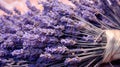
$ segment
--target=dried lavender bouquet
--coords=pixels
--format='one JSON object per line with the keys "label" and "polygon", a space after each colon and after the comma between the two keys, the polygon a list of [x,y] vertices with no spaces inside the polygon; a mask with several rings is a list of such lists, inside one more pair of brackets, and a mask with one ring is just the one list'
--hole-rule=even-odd
{"label": "dried lavender bouquet", "polygon": [[120,9],[120,2],[117,0],[96,0],[92,1],[88,0],[70,0],[74,5],[75,7],[70,6],[72,5],[67,5],[62,3],[57,0],[48,0],[45,2],[40,1],[38,3],[43,5],[44,9],[42,12],[34,6],[31,4],[29,0],[26,0],[26,4],[29,9],[26,13],[22,14],[21,13],[16,7],[13,12],[0,5],[0,9],[6,13],[6,15],[4,15],[0,16],[0,66],[3,67],[94,67],[98,67],[100,63],[105,63],[110,62],[117,59],[120,59],[119,54],[120,47],[119,43],[120,34],[119,36],[120,30],[119,32],[120,26],[120,21],[119,23],[120,15],[119,11]]}

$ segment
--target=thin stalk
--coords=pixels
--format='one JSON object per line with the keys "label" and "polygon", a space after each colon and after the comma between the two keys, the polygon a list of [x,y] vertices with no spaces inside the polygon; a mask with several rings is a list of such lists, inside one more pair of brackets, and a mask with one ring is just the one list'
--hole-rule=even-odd
{"label": "thin stalk", "polygon": [[81,62],[80,63],[79,67],[86,67],[86,65],[90,63],[92,59],[93,61],[94,59],[94,57],[90,57],[92,58],[88,58]]}
{"label": "thin stalk", "polygon": [[102,53],[104,52],[99,51],[101,52],[95,51],[97,52],[91,52],[78,54],[75,54],[75,56],[81,57],[93,55],[97,55],[101,54],[104,55]]}
{"label": "thin stalk", "polygon": [[64,67],[64,63],[58,63],[60,64],[55,64],[48,67],[59,67],[57,66],[61,67]]}
{"label": "thin stalk", "polygon": [[100,45],[106,45],[106,43],[102,42],[104,43],[83,43],[79,42],[81,43],[78,42],[77,44],[82,46],[83,45],[93,46]]}
{"label": "thin stalk", "polygon": [[100,24],[105,28],[108,29],[112,29],[110,27],[100,20],[99,21],[96,17],[96,21]]}
{"label": "thin stalk", "polygon": [[80,56],[81,60],[83,60],[87,58],[93,57],[102,56],[104,54],[98,54],[96,55],[89,55],[81,57]]}
{"label": "thin stalk", "polygon": [[[117,27],[114,28],[120,29],[118,25],[119,24],[114,24],[117,23],[107,17],[101,13],[100,12],[101,15],[111,22]],[[116,16],[113,17],[116,19],[117,19]],[[112,13],[112,15],[113,15],[113,14]],[[117,21],[118,21],[119,20],[117,20]]]}
{"label": "thin stalk", "polygon": [[100,47],[102,46],[77,46],[77,48],[84,49],[90,49]]}
{"label": "thin stalk", "polygon": [[[82,21],[86,23],[90,26],[91,26],[91,27],[87,28],[89,27],[84,27],[88,30],[91,31],[95,31],[96,33],[100,33],[102,30],[99,28],[90,23],[86,21],[80,17],[76,16],[78,17],[75,16],[73,17],[80,21]],[[93,28],[91,28],[92,26]]]}
{"label": "thin stalk", "polygon": [[71,49],[70,52],[80,52],[78,51],[82,52],[80,51],[86,52],[96,50],[101,49],[105,49],[105,47],[99,47],[97,48],[85,49]]}
{"label": "thin stalk", "polygon": [[96,43],[99,38],[100,38],[103,33],[104,35],[104,31],[102,32],[95,38],[94,42]]}
{"label": "thin stalk", "polygon": [[98,59],[98,57],[96,58],[91,61],[90,62],[89,64],[84,67],[88,67],[94,62]]}

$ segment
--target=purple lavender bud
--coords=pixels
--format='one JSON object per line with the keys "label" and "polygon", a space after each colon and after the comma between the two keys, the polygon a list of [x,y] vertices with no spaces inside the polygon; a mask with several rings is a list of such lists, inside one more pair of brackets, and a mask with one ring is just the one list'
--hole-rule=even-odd
{"label": "purple lavender bud", "polygon": [[41,2],[42,6],[43,4],[44,9],[43,14],[45,14],[49,12],[52,8],[52,4],[48,2]]}
{"label": "purple lavender bud", "polygon": [[46,52],[52,53],[55,54],[65,54],[68,50],[68,48],[64,46],[59,46],[55,47],[49,47],[45,48]]}
{"label": "purple lavender bud", "polygon": [[[36,27],[32,29],[31,32],[33,32],[35,34],[39,34],[40,32],[39,33],[39,28]],[[36,26],[37,26],[37,25],[36,24]]]}
{"label": "purple lavender bud", "polygon": [[51,29],[39,28],[40,33],[47,35],[51,35],[55,34],[55,30],[53,29]]}
{"label": "purple lavender bud", "polygon": [[5,40],[7,40],[9,38],[10,34],[6,33],[5,34],[1,34],[0,36]]}
{"label": "purple lavender bud", "polygon": [[58,22],[54,20],[48,16],[42,16],[40,17],[41,23],[45,23],[47,27],[48,25],[48,27],[51,26],[58,24],[56,23]]}
{"label": "purple lavender bud", "polygon": [[15,34],[16,32],[15,28],[10,28],[8,29],[7,29],[6,33],[8,33]]}
{"label": "purple lavender bud", "polygon": [[56,30],[54,35],[58,37],[61,37],[64,33],[60,30]]}
{"label": "purple lavender bud", "polygon": [[32,3],[31,5],[30,0],[26,0],[26,4],[29,9],[33,11],[36,11],[38,9],[34,6],[32,6]]}
{"label": "purple lavender bud", "polygon": [[35,34],[31,34],[26,32],[25,33],[23,36],[23,38],[32,40],[40,38],[39,37],[39,35]]}
{"label": "purple lavender bud", "polygon": [[34,15],[35,14],[31,11],[28,11],[27,13],[28,17],[29,15],[30,17]]}
{"label": "purple lavender bud", "polygon": [[36,41],[32,40],[24,40],[23,44],[23,48],[36,47],[37,45],[36,46]]}
{"label": "purple lavender bud", "polygon": [[26,50],[22,49],[17,49],[19,50],[13,50],[15,51],[11,52],[12,56],[14,56],[16,58],[20,58],[25,59],[29,58],[30,54],[30,52]]}
{"label": "purple lavender bud", "polygon": [[90,42],[94,42],[94,39],[95,37],[91,35],[87,35],[89,36],[84,37],[86,36],[83,37],[84,40]]}
{"label": "purple lavender bud", "polygon": [[65,28],[66,27],[62,25],[61,25],[54,26],[55,29],[60,30],[64,30]]}
{"label": "purple lavender bud", "polygon": [[4,40],[4,39],[1,35],[0,33],[0,45]]}
{"label": "purple lavender bud", "polygon": [[55,57],[49,53],[43,53],[45,54],[41,54],[38,60],[39,62],[44,63],[49,63],[55,61]]}
{"label": "purple lavender bud", "polygon": [[8,55],[8,51],[6,50],[0,49],[0,57],[4,57]]}
{"label": "purple lavender bud", "polygon": [[18,31],[17,30],[16,35],[22,37],[24,34],[24,32],[22,31]]}
{"label": "purple lavender bud", "polygon": [[15,13],[18,13],[16,14],[21,15],[21,12],[16,8],[14,8]]}
{"label": "purple lavender bud", "polygon": [[57,19],[59,15],[56,13],[52,11],[51,11],[47,13],[47,17],[48,16],[53,19]]}
{"label": "purple lavender bud", "polygon": [[61,41],[60,42],[65,45],[68,46],[72,46],[76,44],[77,43],[76,40],[69,38],[65,38],[67,39],[61,39]]}
{"label": "purple lavender bud", "polygon": [[23,42],[22,38],[16,35],[14,36],[9,37],[11,38],[15,46],[15,48],[20,47],[18,46],[22,46]]}
{"label": "purple lavender bud", "polygon": [[72,7],[64,4],[58,1],[54,0],[53,2],[54,8],[53,6],[52,11],[57,12],[62,16],[67,15],[74,14]]}
{"label": "purple lavender bud", "polygon": [[48,43],[58,43],[58,39],[55,37],[49,37],[49,39]]}
{"label": "purple lavender bud", "polygon": [[92,15],[94,14],[88,11],[82,11],[82,15],[83,13],[82,17],[87,20],[87,19],[92,20],[93,20],[94,15]]}
{"label": "purple lavender bud", "polygon": [[61,22],[65,22],[69,23],[74,22],[73,20],[64,16],[60,19]]}
{"label": "purple lavender bud", "polygon": [[[24,18],[23,21],[25,25],[32,25],[35,23],[33,21],[27,18]],[[33,26],[31,26],[31,27],[32,27]]]}
{"label": "purple lavender bud", "polygon": [[23,25],[24,29],[23,27],[23,30],[28,31],[32,30],[33,28],[33,26],[31,25]]}
{"label": "purple lavender bud", "polygon": [[16,56],[21,55],[25,52],[24,51],[23,49],[18,49],[20,50],[14,50],[11,54],[13,55],[11,56]]}
{"label": "purple lavender bud", "polygon": [[37,21],[41,21],[41,16],[37,15],[32,17],[33,19],[33,20]]}
{"label": "purple lavender bud", "polygon": [[78,57],[73,57],[75,58],[67,58],[64,62],[65,65],[78,65],[78,63],[82,60]]}
{"label": "purple lavender bud", "polygon": [[38,40],[40,41],[38,42],[47,43],[57,43],[58,41],[59,40],[55,37],[47,36],[41,35],[43,36],[40,36]]}
{"label": "purple lavender bud", "polygon": [[8,14],[12,14],[12,12],[11,11],[7,9],[3,6],[0,4],[0,10],[1,10]]}
{"label": "purple lavender bud", "polygon": [[42,35],[41,36],[38,40],[43,43],[44,43],[48,42],[48,38],[46,36]]}
{"label": "purple lavender bud", "polygon": [[11,53],[13,57],[14,56],[18,58],[21,58],[31,60],[35,60],[38,56],[39,58],[39,56],[42,52],[42,50],[40,49],[26,48],[28,49],[21,49],[15,50]]}
{"label": "purple lavender bud", "polygon": [[23,44],[23,48],[27,48],[31,47],[38,48],[42,48],[46,46],[46,45],[43,43],[47,41],[47,38],[44,39],[44,36],[43,39],[39,39],[42,38],[42,37],[37,36],[39,35],[31,34],[25,34],[23,37],[23,42],[24,40]]}
{"label": "purple lavender bud", "polygon": [[15,47],[14,42],[10,39],[5,40],[7,41],[3,41],[5,42],[1,44],[1,47],[4,48],[14,48]]}
{"label": "purple lavender bud", "polygon": [[73,35],[79,32],[78,31],[74,26],[75,25],[71,25],[67,24],[65,28],[65,31],[64,32],[68,34],[73,34]]}

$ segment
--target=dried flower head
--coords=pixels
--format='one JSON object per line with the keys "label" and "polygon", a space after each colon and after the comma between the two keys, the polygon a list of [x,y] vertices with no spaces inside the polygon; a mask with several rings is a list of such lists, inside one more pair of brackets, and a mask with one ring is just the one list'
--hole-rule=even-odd
{"label": "dried flower head", "polygon": [[[0,16],[0,67],[5,67],[3,66],[12,67],[17,64],[17,66],[22,66],[22,65],[27,67],[31,66],[38,67],[62,67],[66,66],[80,67],[99,66],[100,63],[106,62],[104,63],[110,62],[113,60],[120,59],[119,54],[120,45],[119,44],[120,37],[119,33],[120,25],[119,18],[120,20],[120,15],[119,11],[120,9],[120,5],[118,0],[68,0],[75,6],[68,5],[63,3],[58,0],[53,0],[41,1],[38,3],[44,7],[42,8],[44,8],[42,12],[33,5],[32,4],[29,0],[26,0],[26,6],[28,7],[28,11],[22,14],[17,8],[13,8],[15,13],[11,13],[14,12],[7,9],[0,4],[0,10],[1,10],[8,14]],[[12,62],[11,63],[6,61],[10,60]]]}

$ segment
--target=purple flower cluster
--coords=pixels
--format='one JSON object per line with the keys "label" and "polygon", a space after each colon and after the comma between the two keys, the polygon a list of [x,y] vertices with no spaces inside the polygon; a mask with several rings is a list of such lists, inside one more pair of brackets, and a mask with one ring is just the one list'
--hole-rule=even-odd
{"label": "purple flower cluster", "polygon": [[45,48],[46,52],[54,54],[65,54],[69,49],[67,47],[63,46],[57,46],[55,47],[49,47]]}
{"label": "purple flower cluster", "polygon": [[[14,12],[17,14],[12,14],[12,12],[0,5],[0,10],[1,10],[8,14],[0,16],[0,59],[7,59],[12,58],[14,63],[10,64],[4,61],[0,60],[0,65],[3,66],[12,65],[9,67],[14,67],[15,63],[20,63],[21,60],[24,60],[28,62],[28,67],[30,66],[41,67],[49,67],[49,66],[53,67],[72,66],[72,65],[78,67],[81,60],[79,56],[81,48],[84,49],[81,47],[86,45],[79,43],[87,43],[91,42],[93,43],[95,39],[95,34],[99,34],[99,32],[96,32],[96,29],[101,28],[101,29],[112,28],[116,28],[119,26],[115,23],[119,24],[118,18],[119,20],[119,13],[117,12],[112,13],[109,11],[107,14],[103,13],[108,11],[109,10],[114,10],[110,9],[112,5],[108,5],[108,3],[106,7],[106,1],[104,2],[103,0],[99,1],[95,0],[96,1],[78,0],[69,0],[76,6],[75,8],[69,5],[63,4],[64,3],[57,1],[59,0],[48,0],[45,2],[41,2],[38,4],[42,4],[44,8],[42,12],[34,6],[31,4],[29,0],[26,0],[26,4],[29,9],[26,13],[22,14],[21,13],[17,8],[14,8]],[[114,18],[110,20],[114,15],[113,14],[115,13],[116,18]],[[105,9],[102,9],[101,4],[103,4],[104,8]],[[111,15],[113,15],[110,17],[105,17],[110,14]],[[116,23],[111,22],[113,21],[117,21]],[[104,10],[108,7],[110,7],[106,10]],[[114,4],[113,4],[114,7],[116,5]],[[118,10],[117,8],[116,11]],[[90,44],[89,47],[91,46]]]}
{"label": "purple flower cluster", "polygon": [[66,58],[65,62],[64,63],[65,65],[69,65],[78,66],[78,62],[79,64],[81,60],[79,57],[75,57],[73,58]]}

